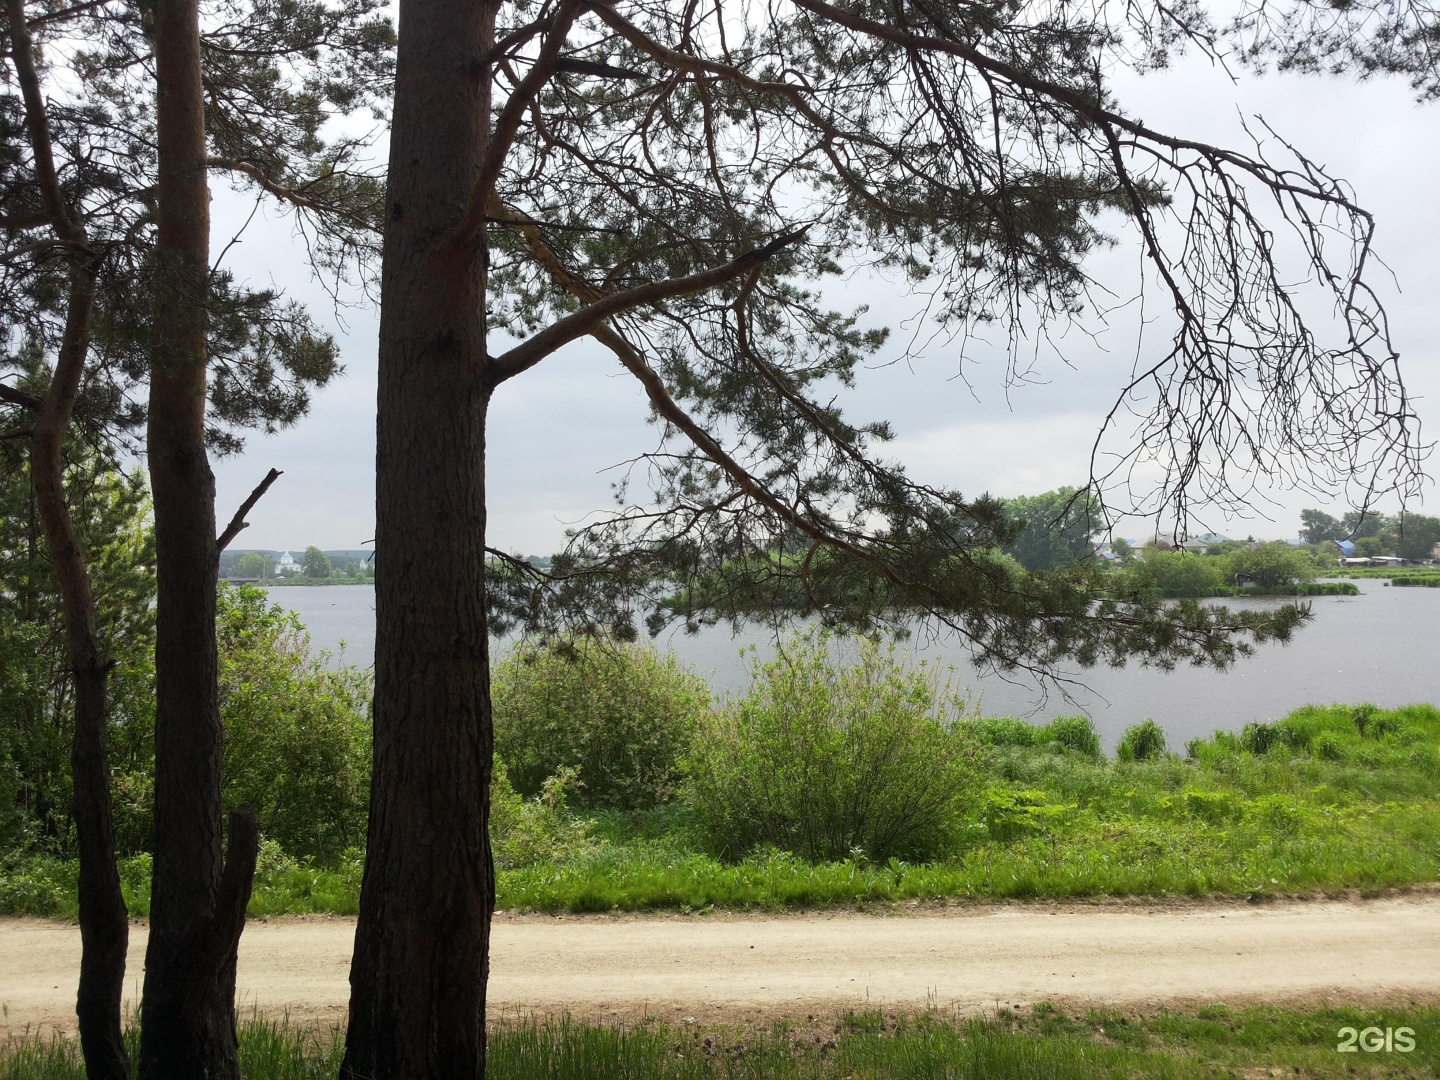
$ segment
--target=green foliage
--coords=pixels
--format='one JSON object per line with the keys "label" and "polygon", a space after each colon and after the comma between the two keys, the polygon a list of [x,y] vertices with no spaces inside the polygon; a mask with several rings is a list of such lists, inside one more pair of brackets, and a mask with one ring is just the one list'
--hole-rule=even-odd
{"label": "green foliage", "polygon": [[1357,538],[1354,542],[1355,555],[1359,557],[1372,558],[1392,555],[1394,551],[1394,545],[1392,539],[1387,535],[1374,535]]}
{"label": "green foliage", "polygon": [[[73,849],[70,754],[73,729],[72,679],[59,589],[30,495],[28,467],[12,448],[0,448],[0,851],[33,848],[62,856]],[[113,781],[120,796],[117,819],[121,851],[133,850],[137,839],[125,816],[125,793],[144,785],[151,714],[150,655],[153,640],[154,556],[148,493],[142,474],[121,472],[112,458],[83,446],[69,448],[65,483],[77,535],[89,564],[102,652],[116,663],[110,674],[109,752]]]}
{"label": "green foliage", "polygon": [[220,705],[225,731],[224,754],[225,799],[228,806],[248,802],[259,815],[262,833],[292,855],[325,859],[364,842],[370,771],[369,677],[351,668],[334,669],[309,652],[309,640],[295,614],[268,602],[265,591],[249,585],[221,590],[216,621],[220,653]]}
{"label": "green foliage", "polygon": [[1301,514],[1303,525],[1301,537],[1306,543],[1352,538],[1355,543],[1355,555],[1364,557],[1393,556],[1416,562],[1427,562],[1433,559],[1435,546],[1440,542],[1440,518],[1415,514],[1402,514],[1394,518],[1371,512],[1362,516],[1357,512],[1348,512],[1340,522],[1318,510],[1305,510]]}
{"label": "green foliage", "polygon": [[1100,741],[1092,721],[1087,717],[1060,717],[1043,726],[1036,726],[1016,718],[999,718],[975,717],[966,721],[962,730],[970,737],[991,746],[1018,747],[1046,747],[1062,752],[1072,752],[1096,759],[1101,755]]}
{"label": "green foliage", "polygon": [[1217,587],[1226,584],[1223,563],[1218,559],[1182,551],[1168,551],[1153,547],[1145,547],[1130,572],[1141,582],[1165,597],[1206,597],[1215,595]]}
{"label": "green foliage", "polygon": [[[1311,1009],[1211,1002],[1196,1009],[1068,1009],[1042,1000],[1029,1009],[1001,1009],[987,1018],[961,1018],[930,1010],[844,1011],[761,1027],[691,1023],[675,1026],[647,1017],[642,1023],[590,1025],[567,1018],[505,1020],[488,1033],[487,1070],[497,1080],[588,1080],[614,1077],[629,1080],[898,1080],[1135,1080],[1212,1080],[1216,1076],[1301,1075],[1317,1080],[1349,1078],[1356,1064],[1335,1052],[1338,1031],[1345,1027],[1411,1028],[1416,1048],[1393,1063],[1367,1062],[1367,1076],[1434,1075],[1440,1067],[1440,1013],[1433,1006],[1362,1004]],[[237,1020],[240,1070],[246,1080],[320,1080],[337,1075],[343,1053],[343,1033],[253,1016]],[[76,1041],[29,1033],[0,1048],[0,1080],[83,1080],[84,1071]],[[134,1060],[139,1031],[132,1026],[124,1032]]]}
{"label": "green foliage", "polygon": [[[829,862],[764,847],[728,864],[704,853],[696,808],[675,803],[644,813],[570,817],[557,794],[537,802],[496,789],[500,907],[548,911],[827,907],[941,898],[1072,897],[1107,895],[1236,895],[1409,887],[1440,879],[1440,711],[1428,705],[1389,711],[1351,705],[1303,708],[1268,726],[1277,731],[1264,755],[1246,749],[1243,737],[1224,732],[1189,743],[1189,760],[1167,755],[1140,761],[1113,761],[1065,751],[1035,736],[1047,730],[1020,722],[967,721],[962,742],[987,747],[976,760],[976,793],[959,819],[954,850],[937,862],[871,858],[858,849]],[[267,840],[257,875],[251,915],[356,910],[361,874],[360,853],[348,850],[325,862],[291,856]],[[0,861],[0,911],[74,917],[76,864],[46,855]],[[121,862],[127,904],[137,916],[148,912],[149,860],[141,856]],[[520,803],[527,818],[518,828],[504,819]]]}
{"label": "green foliage", "polygon": [[1405,514],[1401,521],[1396,540],[1396,554],[1401,558],[1413,561],[1430,561],[1434,556],[1434,550],[1440,542],[1440,518],[1413,514]]}
{"label": "green foliage", "polygon": [[584,639],[570,643],[518,645],[494,670],[492,680],[496,750],[508,765],[510,783],[527,798],[540,794],[546,780],[563,769],[573,770],[574,802],[595,807],[644,808],[672,798],[679,783],[678,761],[688,748],[697,724],[710,709],[710,693],[703,680],[681,666],[673,655],[662,656],[642,645],[599,639]]}
{"label": "green foliage", "polygon": [[309,545],[302,554],[301,565],[303,573],[308,577],[314,579],[329,578],[331,571],[330,560],[321,549],[314,545]]}
{"label": "green foliage", "polygon": [[1098,759],[1101,754],[1100,740],[1093,723],[1088,717],[1075,716],[1058,718],[1052,721],[1042,730],[1053,744],[1093,759]]}
{"label": "green foliage", "polygon": [[1091,493],[1067,487],[1039,495],[1006,499],[1003,504],[1006,513],[1025,524],[1018,538],[1003,549],[1028,570],[1035,571],[1067,566],[1093,557],[1095,552],[1094,537],[1101,527],[1100,511]]}
{"label": "green foliage", "polygon": [[1204,555],[1181,550],[1171,551],[1148,546],[1111,580],[1131,580],[1134,586],[1165,598],[1192,598],[1241,595],[1251,592],[1273,595],[1315,595],[1354,594],[1355,590],[1346,583],[1312,583],[1318,568],[1317,558],[1306,550],[1279,541],[1252,546],[1235,542],[1212,546]]}
{"label": "green foliage", "polygon": [[1261,589],[1306,583],[1315,577],[1315,563],[1307,551],[1282,542],[1271,542],[1254,547],[1242,547],[1228,555],[1225,570],[1232,582],[1241,575],[1248,577]]}
{"label": "green foliage", "polygon": [[1301,512],[1302,527],[1300,537],[1304,543],[1313,545],[1345,538],[1349,534],[1341,521],[1319,510],[1307,509]]}
{"label": "green foliage", "polygon": [[1167,752],[1167,743],[1164,731],[1155,721],[1148,719],[1128,728],[1124,732],[1117,748],[1117,756],[1119,760],[1127,762],[1138,762],[1149,761],[1162,756]]}
{"label": "green foliage", "polygon": [[490,789],[490,831],[493,856],[497,867],[504,869],[544,862],[558,862],[573,858],[586,847],[592,828],[591,823],[576,818],[567,811],[565,801],[567,792],[575,784],[575,771],[565,766],[544,781],[541,792],[534,799],[526,799],[511,787],[504,763],[497,755]]}
{"label": "green foliage", "polygon": [[[924,664],[907,664],[871,639],[835,639],[823,631],[794,636],[782,649],[782,658],[752,669],[750,692],[705,726],[690,757],[687,799],[715,851],[736,858],[765,844],[813,859],[836,859],[858,851],[871,859],[936,857],[953,848],[968,798],[975,786],[978,754],[954,727],[967,702]],[[832,645],[858,653],[849,663],[832,653]]]}
{"label": "green foliage", "polygon": [[267,553],[261,552],[247,552],[239,556],[236,566],[236,573],[241,577],[260,579],[267,579],[273,576],[274,570],[274,558]]}

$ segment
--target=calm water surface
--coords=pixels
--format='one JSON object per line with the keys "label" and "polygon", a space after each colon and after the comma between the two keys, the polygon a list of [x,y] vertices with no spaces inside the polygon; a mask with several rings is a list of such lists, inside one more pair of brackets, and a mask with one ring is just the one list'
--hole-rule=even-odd
{"label": "calm water surface", "polygon": [[[915,655],[957,666],[957,677],[972,688],[984,715],[1023,716],[1036,721],[1083,712],[1090,715],[1111,748],[1125,727],[1151,717],[1166,729],[1172,748],[1219,728],[1236,731],[1249,721],[1275,719],[1306,703],[1370,702],[1387,707],[1423,702],[1440,703],[1440,589],[1393,588],[1378,580],[1359,581],[1360,597],[1313,597],[1314,620],[1287,646],[1269,645],[1225,672],[1186,668],[1167,673],[1132,667],[1075,672],[1070,702],[1052,688],[1047,696],[1032,682],[977,675],[963,646],[915,639],[903,647]],[[309,629],[314,647],[336,652],[345,662],[367,667],[374,661],[374,592],[372,586],[282,587],[270,590],[271,598],[296,612]],[[750,630],[735,636],[726,628],[710,628],[691,638],[681,633],[663,635],[660,643],[707,677],[717,693],[744,687],[747,661],[740,652],[753,644],[765,660],[774,654],[767,630]]]}

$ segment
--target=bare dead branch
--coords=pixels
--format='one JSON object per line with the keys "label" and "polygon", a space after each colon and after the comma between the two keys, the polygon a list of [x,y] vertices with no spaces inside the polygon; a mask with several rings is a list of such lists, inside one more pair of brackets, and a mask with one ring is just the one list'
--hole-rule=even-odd
{"label": "bare dead branch", "polygon": [[272,468],[241,505],[225,529],[217,539],[217,553],[224,550],[243,529],[249,527],[249,523],[243,519],[283,473],[279,470]]}

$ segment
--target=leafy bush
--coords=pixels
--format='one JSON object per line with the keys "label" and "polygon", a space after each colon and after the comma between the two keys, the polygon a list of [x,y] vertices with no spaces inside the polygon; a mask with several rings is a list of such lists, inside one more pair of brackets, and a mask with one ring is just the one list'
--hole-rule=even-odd
{"label": "leafy bush", "polygon": [[290,855],[325,860],[364,842],[369,791],[371,728],[368,716],[369,678],[353,669],[334,670],[308,652],[308,638],[294,613],[269,603],[264,591],[249,585],[220,592],[217,619],[220,660],[220,709],[225,728],[224,755],[226,805],[251,804],[259,817],[262,834]]}
{"label": "leafy bush", "polygon": [[[12,456],[19,446],[0,446],[0,851],[43,853],[63,858],[74,852],[73,795],[71,761],[74,693],[59,583],[43,543],[25,462]],[[123,775],[133,769],[132,752],[137,745],[148,762],[153,690],[143,672],[153,670],[154,551],[147,490],[140,470],[126,476],[112,458],[78,444],[66,448],[66,486],[78,540],[85,551],[97,604],[97,625],[102,653],[115,663],[109,679],[109,757],[113,775]],[[128,849],[122,821],[121,851]]]}
{"label": "leafy bush", "polygon": [[521,644],[495,668],[492,682],[496,751],[508,764],[510,784],[525,797],[539,796],[547,779],[563,769],[574,770],[574,801],[587,806],[635,809],[650,807],[671,799],[679,783],[678,760],[688,748],[697,723],[712,707],[706,682],[680,665],[673,654],[662,656],[649,647],[609,640],[588,639],[562,645]]}
{"label": "leafy bush", "polygon": [[870,640],[862,641],[852,664],[831,656],[829,634],[797,635],[783,650],[783,659],[754,668],[749,694],[707,724],[689,760],[689,801],[702,829],[718,852],[733,859],[765,844],[815,860],[842,859],[859,850],[871,859],[933,859],[952,849],[977,772],[975,744],[955,730],[953,723],[966,702],[922,663],[911,665]]}
{"label": "leafy bush", "polygon": [[1161,595],[1167,597],[1207,597],[1215,594],[1218,587],[1225,584],[1223,560],[1181,551],[1168,551],[1148,547],[1143,549],[1131,572]]}
{"label": "leafy bush", "polygon": [[1195,789],[1186,789],[1183,793],[1183,803],[1187,812],[1198,819],[1213,824],[1225,821],[1235,816],[1237,811],[1233,797],[1229,792]]}
{"label": "leafy bush", "polygon": [[1245,575],[1259,588],[1268,589],[1305,583],[1314,579],[1316,572],[1315,562],[1308,552],[1281,541],[1263,543],[1257,547],[1241,547],[1225,557],[1227,574],[1233,581],[1237,575]]}
{"label": "leafy bush", "polygon": [[540,796],[528,800],[515,791],[510,783],[504,761],[495,757],[490,793],[490,831],[493,855],[497,867],[507,869],[532,865],[541,862],[556,862],[575,855],[587,844],[591,831],[591,824],[573,818],[565,809],[566,791],[574,785],[574,769],[563,768],[544,782]]}
{"label": "leafy bush", "polygon": [[1167,742],[1163,729],[1152,720],[1148,719],[1126,729],[1117,748],[1117,756],[1121,761],[1132,762],[1146,761],[1163,756],[1167,750]]}
{"label": "leafy bush", "polygon": [[985,791],[980,811],[980,821],[991,839],[1001,843],[1007,843],[1049,833],[1072,811],[1077,808],[1073,805],[1054,805],[1049,803],[1046,793],[1042,791],[1019,791],[993,788]]}

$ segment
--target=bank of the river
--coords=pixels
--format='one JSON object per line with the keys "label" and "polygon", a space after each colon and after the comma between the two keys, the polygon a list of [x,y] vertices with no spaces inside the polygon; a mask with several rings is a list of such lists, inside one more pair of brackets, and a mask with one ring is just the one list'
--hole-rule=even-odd
{"label": "bank of the river", "polygon": [[[1275,896],[1430,887],[1440,882],[1440,710],[1417,706],[1395,711],[1336,707],[1305,709],[1279,724],[1193,742],[1179,753],[1131,762],[1074,751],[1025,725],[982,723],[971,736],[986,744],[947,857],[922,864],[868,861],[861,853],[839,862],[812,863],[787,853],[763,850],[735,864],[707,854],[682,801],[652,812],[582,814],[562,830],[548,857],[499,869],[500,908],[556,912],[735,909],[802,909],[926,900],[1156,896]],[[316,912],[350,914],[357,910],[362,856],[354,851],[323,866],[291,859],[268,847],[262,854],[250,911],[255,916]],[[33,859],[0,874],[0,913],[74,916],[75,864]],[[143,856],[124,865],[124,889],[133,914],[148,913],[149,863]]]}

